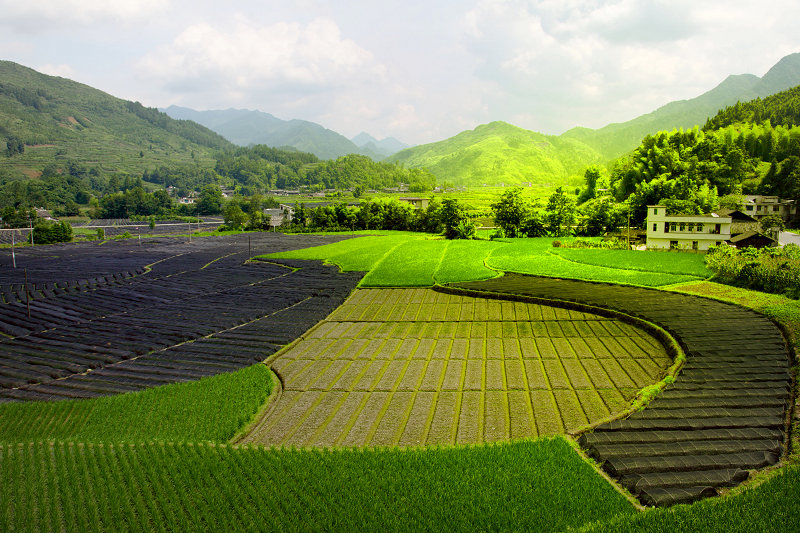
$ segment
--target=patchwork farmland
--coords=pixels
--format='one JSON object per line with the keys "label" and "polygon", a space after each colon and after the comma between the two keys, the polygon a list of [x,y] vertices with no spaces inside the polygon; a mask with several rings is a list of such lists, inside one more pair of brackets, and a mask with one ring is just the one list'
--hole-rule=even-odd
{"label": "patchwork farmland", "polygon": [[[693,290],[713,288],[693,258],[584,251],[551,253],[542,242],[424,242],[425,254],[389,288],[393,270],[417,249],[402,237],[296,236],[253,234],[197,239],[159,238],[17,249],[18,270],[11,267],[9,249],[0,253],[0,530],[291,530],[403,530],[412,529],[588,531],[669,530],[790,530],[800,516],[796,494],[800,476],[788,438],[793,383],[786,343],[780,330],[761,314],[711,300],[656,290],[568,280],[570,276],[655,286],[692,280]],[[678,505],[728,491],[765,466],[784,466],[737,495]],[[348,269],[301,259],[307,249],[335,251]],[[631,399],[652,393],[658,381],[667,388],[642,411],[631,412]],[[498,273],[501,264],[533,273],[540,265],[550,278]],[[671,384],[676,352],[672,337],[681,345],[687,362]],[[637,512],[631,498],[668,509]],[[597,473],[596,465],[615,478],[624,495]],[[264,252],[282,252],[282,258],[247,260]],[[579,447],[598,462],[594,466],[575,451]],[[797,307],[783,298],[781,313]],[[775,314],[791,334],[792,321]]]}
{"label": "patchwork farmland", "polygon": [[577,311],[540,305],[451,295],[429,289],[360,289],[305,338],[270,363],[283,381],[283,391],[275,406],[243,442],[273,445],[359,446],[410,446],[444,444],[472,444],[571,432],[625,410],[638,390],[659,380],[672,362],[659,342],[642,330],[620,321]]}

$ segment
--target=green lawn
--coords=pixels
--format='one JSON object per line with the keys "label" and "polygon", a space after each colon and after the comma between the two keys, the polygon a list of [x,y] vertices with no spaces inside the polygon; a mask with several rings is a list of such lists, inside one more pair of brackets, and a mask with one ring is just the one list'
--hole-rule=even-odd
{"label": "green lawn", "polygon": [[497,276],[503,271],[554,277],[561,277],[654,287],[704,279],[711,275],[704,265],[704,255],[694,254],[593,249],[569,249],[552,247],[552,238],[457,241],[448,241],[433,235],[385,232],[385,235],[361,237],[319,247],[267,255],[268,258],[314,259],[336,264],[344,271],[368,271],[360,287],[426,287],[438,284],[486,279]]}

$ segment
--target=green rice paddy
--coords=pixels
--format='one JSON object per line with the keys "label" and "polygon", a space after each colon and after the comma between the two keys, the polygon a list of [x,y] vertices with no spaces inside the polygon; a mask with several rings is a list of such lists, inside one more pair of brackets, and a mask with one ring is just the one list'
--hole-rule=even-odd
{"label": "green rice paddy", "polygon": [[321,260],[337,265],[344,271],[368,271],[361,283],[360,287],[428,287],[439,284],[487,279],[498,276],[504,271],[535,275],[654,287],[707,279],[712,273],[705,267],[703,254],[695,254],[643,251],[553,248],[551,238],[459,241],[450,241],[424,234],[385,232],[381,235],[365,236],[319,247],[267,255],[268,258],[303,259]]}
{"label": "green rice paddy", "polygon": [[658,381],[672,362],[661,344],[642,330],[620,321],[577,311],[532,304],[450,295],[427,289],[360,289],[305,338],[270,362],[284,383],[281,397],[243,442],[273,445],[328,446],[407,446],[481,443],[559,434],[604,420],[625,410],[640,389]]}

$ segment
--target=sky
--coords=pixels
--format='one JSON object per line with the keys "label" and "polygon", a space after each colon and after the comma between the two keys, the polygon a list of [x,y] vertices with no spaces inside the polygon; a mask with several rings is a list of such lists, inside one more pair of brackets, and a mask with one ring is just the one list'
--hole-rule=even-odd
{"label": "sky", "polygon": [[546,134],[559,134],[575,126],[595,128],[629,120],[672,101],[696,97],[718,85],[730,74],[763,74],[785,55],[800,51],[800,3],[795,0],[528,0],[335,0],[239,0],[230,4],[200,0],[0,0],[0,59],[13,61],[47,74],[63,76],[149,107],[185,106],[198,110],[238,108],[261,110],[282,119],[308,119],[352,138],[363,130],[379,139],[391,136],[411,145],[433,142],[498,119]]}

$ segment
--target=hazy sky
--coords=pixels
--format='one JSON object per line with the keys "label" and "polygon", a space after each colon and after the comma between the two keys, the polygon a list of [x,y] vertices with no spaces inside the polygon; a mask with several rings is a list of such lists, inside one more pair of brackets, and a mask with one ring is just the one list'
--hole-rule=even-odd
{"label": "hazy sky", "polygon": [[176,104],[200,110],[234,108],[259,109],[283,119],[299,118],[314,121],[350,137],[364,130],[379,138],[393,136],[409,144],[440,140],[489,121],[502,120],[536,131],[558,134],[574,126],[597,127],[634,118],[670,101],[695,97],[719,84],[728,74],[763,74],[784,55],[800,51],[800,3],[795,0],[545,0],[541,1],[461,0],[334,0],[239,0],[231,4],[201,0],[0,0],[0,57],[46,73],[63,76],[154,108]]}

